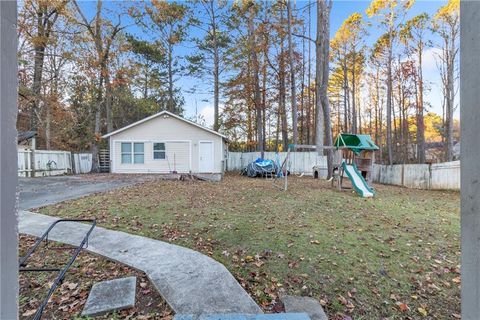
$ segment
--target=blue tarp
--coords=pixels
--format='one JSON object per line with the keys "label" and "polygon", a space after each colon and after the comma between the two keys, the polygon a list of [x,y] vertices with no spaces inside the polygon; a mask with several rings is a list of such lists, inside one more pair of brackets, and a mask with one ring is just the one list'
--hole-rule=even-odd
{"label": "blue tarp", "polygon": [[253,162],[249,163],[245,169],[243,170],[242,174],[251,177],[255,177],[268,175],[273,174],[271,175],[277,174],[278,166],[273,160],[258,158]]}

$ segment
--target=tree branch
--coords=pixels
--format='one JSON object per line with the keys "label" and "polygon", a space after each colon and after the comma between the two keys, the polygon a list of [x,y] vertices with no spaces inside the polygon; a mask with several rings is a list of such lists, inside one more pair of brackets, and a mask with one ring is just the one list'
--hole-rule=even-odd
{"label": "tree branch", "polygon": [[294,36],[308,40],[314,43],[315,43],[317,42],[313,39],[305,35],[292,33],[293,37]]}

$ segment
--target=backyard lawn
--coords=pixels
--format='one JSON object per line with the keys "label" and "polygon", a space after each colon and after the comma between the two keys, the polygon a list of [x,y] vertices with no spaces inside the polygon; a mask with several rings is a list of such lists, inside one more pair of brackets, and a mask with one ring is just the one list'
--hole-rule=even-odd
{"label": "backyard lawn", "polygon": [[376,185],[377,195],[372,199],[360,198],[350,190],[341,192],[331,189],[329,183],[306,177],[289,179],[289,190],[284,192],[270,180],[248,178],[230,174],[220,183],[193,181],[169,181],[157,180],[40,209],[41,213],[65,217],[96,217],[100,226],[155,238],[195,249],[211,256],[224,264],[262,307],[269,312],[281,312],[283,307],[278,302],[280,294],[310,295],[318,299],[331,319],[405,319],[431,318],[452,319],[460,318],[460,235],[459,192],[411,190],[397,187]]}

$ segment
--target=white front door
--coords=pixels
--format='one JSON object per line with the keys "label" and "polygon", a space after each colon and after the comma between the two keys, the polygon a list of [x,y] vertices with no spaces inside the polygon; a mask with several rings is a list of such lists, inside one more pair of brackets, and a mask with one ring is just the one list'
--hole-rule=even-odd
{"label": "white front door", "polygon": [[214,146],[212,141],[200,141],[199,144],[199,173],[210,173],[214,172]]}

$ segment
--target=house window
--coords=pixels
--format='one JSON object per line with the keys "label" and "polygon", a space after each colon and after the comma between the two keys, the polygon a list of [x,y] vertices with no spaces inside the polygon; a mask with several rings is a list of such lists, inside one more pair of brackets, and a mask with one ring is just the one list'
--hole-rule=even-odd
{"label": "house window", "polygon": [[165,143],[154,143],[153,146],[153,159],[157,160],[166,159]]}
{"label": "house window", "polygon": [[122,142],[121,145],[121,163],[124,164],[134,163],[139,164],[143,164],[144,162],[144,143],[138,143]]}
{"label": "house window", "polygon": [[144,143],[134,143],[134,163],[144,164]]}
{"label": "house window", "polygon": [[132,163],[132,159],[131,148],[132,148],[131,143],[121,143],[121,163],[124,164],[128,163]]}

